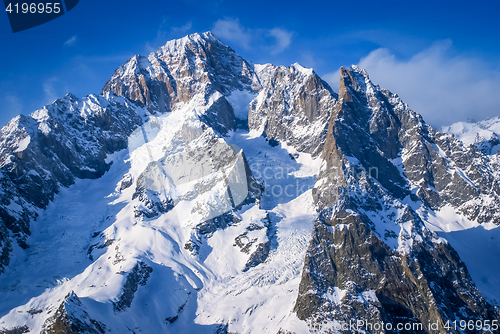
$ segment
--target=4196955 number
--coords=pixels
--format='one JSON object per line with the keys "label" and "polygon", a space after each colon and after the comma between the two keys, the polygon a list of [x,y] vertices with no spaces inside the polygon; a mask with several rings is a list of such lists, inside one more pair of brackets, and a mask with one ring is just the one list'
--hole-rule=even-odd
{"label": "4196955 number", "polygon": [[41,14],[43,13],[50,14],[52,13],[57,14],[61,12],[61,3],[9,3],[6,8],[6,10],[9,14],[14,13],[16,14],[21,13],[25,14],[29,13],[33,14],[37,13]]}

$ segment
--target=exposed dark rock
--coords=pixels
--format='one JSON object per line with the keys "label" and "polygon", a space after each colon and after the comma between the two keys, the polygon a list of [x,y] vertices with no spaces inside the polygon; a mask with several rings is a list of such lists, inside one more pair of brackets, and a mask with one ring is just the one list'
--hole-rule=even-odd
{"label": "exposed dark rock", "polygon": [[113,305],[115,312],[119,312],[124,311],[131,306],[135,293],[139,287],[146,285],[148,279],[153,270],[152,268],[145,263],[140,260],[129,273],[126,278],[124,284],[122,288],[122,292],[117,302],[114,302]]}
{"label": "exposed dark rock", "polygon": [[39,314],[43,312],[43,310],[41,309],[31,309],[26,312],[33,316],[37,314]]}
{"label": "exposed dark rock", "polygon": [[[2,273],[4,269],[3,268],[9,264],[9,255],[12,250],[11,241],[8,230],[6,226],[2,224],[0,224],[0,273]],[[3,219],[4,217],[1,213],[3,212],[2,211],[0,208],[0,219],[4,220]]]}
{"label": "exposed dark rock", "polygon": [[98,233],[94,238],[100,235],[101,239],[100,241],[96,243],[91,245],[87,250],[87,255],[90,260],[93,261],[95,256],[94,252],[97,250],[104,250],[99,254],[97,254],[97,257],[105,253],[104,249],[110,246],[114,243],[115,239],[106,239],[104,235],[102,233]]}
{"label": "exposed dark rock", "polygon": [[11,329],[0,329],[0,334],[18,334],[29,333],[30,331],[29,327],[25,325],[23,326],[17,326]]}
{"label": "exposed dark rock", "polygon": [[124,65],[117,69],[112,77],[104,86],[102,92],[104,94],[111,91],[147,106],[151,112],[164,112],[173,110],[178,102],[187,102],[200,92],[200,87],[205,86],[207,96],[216,91],[228,96],[233,89],[257,90],[261,87],[252,66],[239,56],[230,48],[222,43],[210,31],[202,34],[194,34],[181,39],[169,42],[164,46],[147,56],[134,56]]}
{"label": "exposed dark rock", "polygon": [[132,176],[128,173],[126,174],[125,174],[120,182],[120,190],[124,190],[128,188],[133,184],[133,180]]}
{"label": "exposed dark rock", "polygon": [[330,118],[328,132],[322,156],[326,164],[317,177],[321,181],[313,192],[316,202],[323,207],[333,205],[338,197],[338,186],[345,186],[343,171],[346,167],[352,166],[373,175],[376,180],[395,197],[401,199],[410,195],[410,187],[417,187],[416,196],[432,209],[438,209],[449,203],[473,221],[500,223],[500,213],[495,209],[500,203],[500,185],[494,172],[495,164],[474,146],[466,147],[453,136],[440,133],[424,122],[422,118],[401,101],[398,96],[371,83],[365,71],[354,67],[350,69],[341,68],[339,100]]}
{"label": "exposed dark rock", "polygon": [[0,130],[0,273],[8,262],[9,244],[5,228],[11,231],[19,245],[27,249],[26,238],[30,233],[30,221],[36,218],[38,208],[45,208],[58,192],[60,186],[67,187],[74,183],[75,178],[98,178],[109,169],[109,164],[105,161],[107,154],[126,148],[128,136],[142,121],[136,106],[123,98],[112,95],[101,97],[90,95],[83,99],[79,99],[70,94],[27,116],[22,115],[15,118]]}
{"label": "exposed dark rock", "polygon": [[106,333],[106,326],[102,323],[90,317],[77,295],[73,292],[70,292],[65,298],[56,312],[55,315],[47,319],[40,334],[102,334]]}
{"label": "exposed dark rock", "polygon": [[327,83],[322,80],[311,70],[304,70],[297,64],[287,67],[267,64],[257,72],[263,88],[256,99],[251,103],[248,120],[249,128],[262,131],[271,146],[276,146],[280,142],[287,143],[299,151],[319,155],[322,150],[325,139],[329,116],[336,102],[337,95],[331,89]]}
{"label": "exposed dark rock", "polygon": [[191,292],[187,292],[187,297],[185,301],[177,310],[177,311],[176,315],[169,317],[166,318],[166,322],[167,324],[171,324],[175,322],[178,318],[181,312],[183,311],[187,304],[191,295]]}
{"label": "exposed dark rock", "polygon": [[214,330],[214,334],[230,334],[230,332],[228,332],[228,324],[224,324],[226,325],[220,325]]}
{"label": "exposed dark rock", "polygon": [[236,120],[232,106],[228,103],[224,96],[222,96],[216,100],[200,118],[202,122],[203,122],[212,128],[218,134],[222,136],[227,135],[230,130],[236,129]]}
{"label": "exposed dark rock", "polygon": [[276,139],[272,138],[271,137],[268,141],[269,145],[272,147],[276,147],[280,144],[279,143]]}
{"label": "exposed dark rock", "polygon": [[174,315],[176,316],[169,317],[168,316],[165,320],[167,324],[171,324],[175,322],[178,318],[178,315]]}
{"label": "exposed dark rock", "polygon": [[193,254],[198,254],[198,252],[200,248],[200,242],[197,240],[189,240],[185,243],[184,248]]}
{"label": "exposed dark rock", "polygon": [[[274,237],[274,229],[272,229],[271,224],[269,213],[267,213],[266,217],[261,220],[263,226],[261,227],[266,229],[266,233],[267,241],[259,243],[256,249],[250,256],[243,270],[244,272],[260,264],[265,262],[269,255],[270,250],[272,242],[272,238]],[[251,224],[247,229],[247,231],[257,230],[256,224]],[[256,241],[252,240],[249,246]]]}
{"label": "exposed dark rock", "polygon": [[227,212],[222,215],[215,217],[197,225],[196,228],[202,236],[206,237],[210,237],[217,229],[224,229],[236,223],[236,224],[241,220],[232,212]]}
{"label": "exposed dark rock", "polygon": [[[496,223],[496,213],[492,209],[500,204],[497,182],[488,158],[474,147],[464,148],[454,137],[436,132],[395,95],[371,83],[365,71],[354,66],[350,69],[341,68],[339,100],[331,116],[322,157],[324,161],[312,195],[321,213],[315,224],[312,240],[307,253],[297,301],[294,309],[300,319],[306,320],[313,331],[333,334],[335,323],[340,324],[358,320],[368,323],[404,323],[423,324],[422,328],[413,332],[434,333],[429,323],[439,323],[438,332],[459,333],[454,330],[445,331],[443,325],[456,319],[487,320],[498,320],[500,313],[484,299],[474,284],[464,264],[450,245],[426,228],[420,216],[407,205],[402,204],[402,200],[422,201],[424,207],[436,209],[448,204],[465,213],[465,208],[475,208],[466,215],[481,222],[484,215]],[[481,194],[494,203],[491,208],[476,202]],[[379,226],[370,217],[383,221],[385,229]],[[409,190],[417,187],[415,196]],[[353,330],[339,330],[350,334]]]}
{"label": "exposed dark rock", "polygon": [[[499,315],[493,307],[486,302],[472,281],[464,264],[448,243],[431,241],[433,236],[421,235],[424,242],[412,241],[412,250],[407,254],[393,251],[374,234],[363,216],[340,211],[331,218],[322,217],[316,222],[311,243],[305,263],[297,301],[294,309],[300,319],[307,320],[311,326],[325,322],[336,321],[340,323],[361,320],[367,323],[390,323],[395,326],[399,323],[423,323],[423,329],[414,333],[435,333],[429,328],[428,323],[439,323],[440,332],[444,333],[443,324],[456,319],[491,320],[499,319]],[[414,221],[415,232],[419,233],[418,221]],[[334,331],[318,329],[322,332],[329,333]],[[352,331],[340,331],[345,334]]]}
{"label": "exposed dark rock", "polygon": [[252,245],[258,239],[250,239],[248,238],[248,234],[249,233],[245,232],[242,234],[238,235],[235,239],[235,246],[239,247],[241,252],[248,254]]}
{"label": "exposed dark rock", "polygon": [[268,241],[264,243],[261,243],[258,245],[256,250],[252,253],[243,270],[243,271],[247,271],[251,268],[256,266],[264,262],[267,258],[268,257],[271,243],[271,241]]}
{"label": "exposed dark rock", "polygon": [[134,209],[136,219],[137,218],[147,218],[151,219],[157,217],[162,214],[168,212],[173,209],[175,205],[172,199],[168,198],[166,199],[156,200],[160,194],[152,192],[151,194],[144,193],[140,193],[136,198],[140,200],[144,204],[142,204]]}

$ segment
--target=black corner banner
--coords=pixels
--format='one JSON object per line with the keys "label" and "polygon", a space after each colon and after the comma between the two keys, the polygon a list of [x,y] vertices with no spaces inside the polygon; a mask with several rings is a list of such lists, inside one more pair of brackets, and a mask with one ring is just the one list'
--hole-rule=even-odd
{"label": "black corner banner", "polygon": [[66,6],[66,10],[69,11],[72,9],[78,4],[79,0],[64,0]]}
{"label": "black corner banner", "polygon": [[5,7],[13,33],[32,28],[50,21],[63,15],[72,9],[78,4],[79,0],[51,0],[47,1],[31,0],[4,0]]}

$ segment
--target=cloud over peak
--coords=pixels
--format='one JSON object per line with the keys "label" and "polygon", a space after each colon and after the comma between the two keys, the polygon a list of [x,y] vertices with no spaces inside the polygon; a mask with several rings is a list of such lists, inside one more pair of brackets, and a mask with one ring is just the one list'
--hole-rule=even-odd
{"label": "cloud over peak", "polygon": [[276,44],[274,48],[271,52],[271,53],[276,54],[281,52],[285,50],[291,44],[293,33],[290,32],[280,28],[274,28],[269,31],[269,35],[275,38],[276,40]]}
{"label": "cloud over peak", "polygon": [[250,47],[250,44],[253,37],[253,32],[246,28],[241,25],[238,19],[229,18],[225,19],[216,21],[211,31],[218,36],[218,37],[237,44],[247,49]]}
{"label": "cloud over peak", "polygon": [[[372,81],[380,86],[398,94],[412,109],[421,114],[428,123],[437,128],[459,121],[465,121],[473,115],[477,119],[483,119],[500,115],[500,95],[496,92],[500,91],[500,69],[494,68],[483,60],[479,58],[465,54],[453,54],[452,41],[448,39],[436,42],[405,60],[398,59],[391,50],[384,48],[374,50],[360,60],[358,66],[366,69]],[[324,79],[330,83],[334,89],[338,89],[339,71],[324,75]]]}
{"label": "cloud over peak", "polygon": [[247,49],[264,46],[263,47],[266,51],[274,55],[282,52],[288,48],[292,42],[293,33],[284,29],[275,27],[271,29],[253,29],[245,27],[240,23],[238,19],[232,18],[224,18],[216,21],[213,26],[212,32],[220,38],[228,42],[233,43]]}
{"label": "cloud over peak", "polygon": [[64,42],[64,46],[68,47],[73,46],[76,44],[77,40],[77,36],[75,35],[73,35],[73,36],[69,38],[69,39]]}

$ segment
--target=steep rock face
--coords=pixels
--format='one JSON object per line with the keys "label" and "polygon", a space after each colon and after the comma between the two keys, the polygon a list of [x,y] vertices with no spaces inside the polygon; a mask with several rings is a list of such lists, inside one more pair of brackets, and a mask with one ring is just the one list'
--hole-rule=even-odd
{"label": "steep rock face", "polygon": [[248,120],[250,130],[262,131],[267,139],[280,141],[292,146],[299,151],[317,155],[321,152],[326,136],[328,120],[336,102],[337,94],[333,92],[329,85],[316,75],[312,69],[305,69],[297,63],[289,67],[268,64],[256,66],[258,76],[263,86],[259,94],[251,103]]}
{"label": "steep rock face", "polygon": [[[429,324],[438,324],[439,333],[459,333],[454,330],[444,331],[445,324],[459,318],[473,319],[480,321],[498,319],[498,312],[484,300],[472,281],[465,266],[456,253],[448,243],[440,241],[424,228],[422,224],[409,214],[406,218],[412,221],[414,235],[410,236],[411,251],[406,254],[393,250],[377,236],[370,226],[370,220],[351,211],[342,210],[329,217],[322,217],[316,222],[312,240],[306,260],[295,310],[299,318],[308,320],[313,328],[325,333],[329,333],[352,320],[372,324],[390,323],[395,329],[398,324],[412,324],[413,333],[435,333]],[[360,332],[370,328],[360,324],[354,332]],[[318,328],[315,324],[327,324]],[[347,334],[353,331],[340,331]]]}
{"label": "steep rock face", "polygon": [[[149,157],[150,163],[136,178],[136,190],[132,198],[139,201],[135,211],[136,217],[150,219],[172,210],[177,204],[190,203],[188,216],[194,224],[201,219],[200,230],[213,229],[214,219],[224,220],[224,214],[236,207],[255,201],[261,190],[252,175],[243,153],[236,147],[232,147],[222,138],[237,127],[237,123],[233,108],[226,98],[236,91],[243,91],[247,94],[253,94],[262,87],[252,66],[209,32],[200,34],[193,34],[180,39],[171,41],[146,57],[136,56],[119,68],[104,87],[102,93],[112,91],[146,106],[152,114],[171,112],[173,121],[181,125],[171,128],[175,135],[166,135],[161,155]],[[142,144],[155,140],[158,134],[145,129],[146,125],[136,134]],[[204,203],[214,201],[216,205]]]}
{"label": "steep rock face", "polygon": [[122,312],[131,306],[135,293],[139,286],[144,286],[153,270],[150,266],[143,262],[139,261],[128,274],[125,282],[122,289],[122,292],[117,302],[116,301],[113,305],[114,310],[118,312]]}
{"label": "steep rock face", "polygon": [[250,64],[221,42],[210,32],[200,34],[193,34],[181,39],[171,41],[146,57],[137,55],[115,71],[115,73],[103,88],[102,94],[111,91],[147,106],[150,111],[161,112],[172,111],[178,103],[186,103],[196,95],[202,93],[208,96],[216,91],[228,96],[232,90],[260,90],[260,83]]}
{"label": "steep rock face", "polygon": [[102,334],[106,333],[106,326],[98,321],[97,321],[89,316],[77,295],[73,291],[67,295],[54,315],[45,321],[41,334],[74,334],[78,333],[83,334]]}
{"label": "steep rock face", "polygon": [[101,97],[91,95],[81,100],[70,94],[62,98],[28,116],[21,115],[15,118],[0,130],[0,213],[2,220],[0,225],[1,263],[5,265],[8,261],[9,240],[6,228],[11,231],[22,248],[29,247],[25,242],[26,236],[30,234],[29,222],[37,216],[37,210],[45,207],[54,197],[61,185],[66,187],[74,183],[74,178],[99,178],[109,167],[105,160],[107,154],[126,148],[128,135],[142,122],[139,108],[129,101],[111,94]]}
{"label": "steep rock face", "polygon": [[[498,207],[495,175],[489,159],[474,147],[466,149],[453,137],[436,132],[395,95],[372,84],[365,71],[354,66],[350,69],[341,69],[339,100],[332,114],[322,156],[323,162],[312,194],[320,210],[307,255],[295,310],[300,319],[308,321],[311,329],[323,332],[334,332],[352,319],[361,320],[367,323],[411,323],[424,326],[418,332],[433,332],[432,324],[438,324],[438,331],[443,333],[446,322],[461,318],[484,320],[499,319],[498,311],[486,302],[475,286],[465,266],[451,246],[426,228],[421,218],[411,207],[439,208],[448,203],[481,222],[485,211],[492,216],[495,212],[480,204],[475,213],[464,210],[483,191]],[[357,332],[368,329],[362,326]]]}
{"label": "steep rock face", "polygon": [[325,161],[325,168],[320,171],[317,198],[318,202],[326,206],[335,204],[335,197],[320,195],[329,193],[327,189],[321,190],[323,184],[331,183],[333,175],[342,174],[340,159],[336,158],[339,153],[358,160],[363,170],[373,174],[381,184],[396,197],[402,199],[412,193],[432,209],[438,209],[448,204],[452,206],[472,220],[500,224],[500,215],[494,208],[500,204],[500,188],[496,170],[497,163],[495,157],[488,157],[473,146],[466,147],[455,137],[438,132],[428,125],[396,95],[373,84],[365,71],[354,66],[350,69],[341,69],[340,95],[341,101],[333,113],[329,123],[331,136],[327,138],[323,154]]}
{"label": "steep rock face", "polygon": [[[14,235],[20,247],[27,248],[26,236],[30,234],[29,221],[36,218],[36,209],[45,207],[52,200],[60,185],[67,187],[73,183],[75,178],[99,178],[109,167],[105,161],[107,154],[126,148],[129,143],[129,135],[147,118],[149,111],[155,114],[181,109],[193,119],[214,130],[217,135],[223,136],[236,127],[236,121],[233,109],[224,96],[235,90],[245,90],[251,92],[261,87],[253,67],[209,32],[202,34],[195,34],[168,43],[147,57],[136,56],[119,68],[103,89],[102,96],[89,95],[86,99],[79,99],[70,94],[48,106],[41,109],[28,116],[18,116],[1,130],[0,185],[2,192],[0,199],[0,271],[7,264],[12,247],[10,234]],[[166,201],[156,211],[166,212],[174,204]],[[191,132],[191,141],[199,134]],[[146,199],[144,204],[152,206],[151,201]]]}
{"label": "steep rock face", "polygon": [[162,155],[158,158],[150,157],[151,161],[147,166],[137,177],[135,189],[132,199],[136,199],[142,202],[135,210],[136,217],[153,218],[169,211],[179,204],[185,207],[185,218],[196,225],[200,221],[199,230],[209,230],[213,233],[214,219],[244,204],[253,203],[260,195],[260,186],[253,176],[242,150],[235,146],[227,143],[223,138],[219,137],[213,129],[200,121],[185,122],[172,137],[173,141],[163,141]]}

